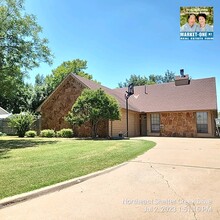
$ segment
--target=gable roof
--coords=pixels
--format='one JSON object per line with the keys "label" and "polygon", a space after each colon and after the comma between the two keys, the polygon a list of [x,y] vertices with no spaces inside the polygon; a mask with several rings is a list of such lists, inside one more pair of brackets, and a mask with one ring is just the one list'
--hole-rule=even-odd
{"label": "gable roof", "polygon": [[[71,74],[73,77],[77,79],[81,82],[87,87],[93,90],[101,88],[102,89],[108,94],[116,98],[119,103],[120,107],[122,108],[126,108],[125,97],[125,95],[121,93],[122,92],[115,89],[111,89],[107,87],[103,86],[100,84],[96,82],[85,78],[77,75],[75,74]],[[135,111],[139,111],[139,109],[134,105],[129,104],[129,109]]]}
{"label": "gable roof", "polygon": [[[38,112],[41,111],[41,107],[45,104],[60,86],[62,86],[69,77],[73,77],[75,79],[87,88],[94,90],[101,88],[102,89],[108,94],[111,95],[116,98],[116,99],[119,103],[119,105],[121,108],[125,108],[126,106],[125,100],[123,95],[120,94],[122,93],[115,90],[108,88],[92,80],[90,80],[72,73],[67,76],[66,77],[56,88],[37,109],[36,111]],[[139,111],[139,109],[134,106],[133,106],[129,104],[129,109],[135,111]]]}
{"label": "gable roof", "polygon": [[4,114],[8,114],[10,113],[6,111],[6,110],[1,107],[0,108],[0,115]]}
{"label": "gable roof", "polygon": [[[217,110],[216,85],[215,78],[213,77],[211,78],[199,79],[190,81],[190,84],[186,85],[176,86],[174,82],[166,83],[162,84],[158,84],[143,86],[135,86],[134,90],[135,94],[129,98],[129,110],[140,112],[156,112],[169,111],[204,110]],[[68,78],[68,77],[72,77],[81,83],[87,88],[94,90],[100,88],[104,90],[107,94],[111,95],[117,99],[121,108],[126,108],[125,97],[126,92],[127,88],[111,89],[100,84],[96,82],[77,75],[72,73],[67,76],[48,98],[38,107],[37,111],[40,111],[41,107],[52,95]],[[147,94],[145,91],[147,88]]]}
{"label": "gable roof", "polygon": [[0,108],[0,119],[3,119],[8,117],[12,114],[6,111],[6,110],[1,107]]}

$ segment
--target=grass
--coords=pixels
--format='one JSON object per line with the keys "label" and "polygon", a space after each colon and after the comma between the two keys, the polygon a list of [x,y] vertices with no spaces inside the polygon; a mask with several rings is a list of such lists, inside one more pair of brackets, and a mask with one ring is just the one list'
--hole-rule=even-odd
{"label": "grass", "polygon": [[156,146],[154,142],[139,140],[82,140],[51,138],[28,138],[6,137],[0,137],[0,199],[10,196],[33,190],[84,175],[116,165],[134,158],[142,154],[154,146]]}

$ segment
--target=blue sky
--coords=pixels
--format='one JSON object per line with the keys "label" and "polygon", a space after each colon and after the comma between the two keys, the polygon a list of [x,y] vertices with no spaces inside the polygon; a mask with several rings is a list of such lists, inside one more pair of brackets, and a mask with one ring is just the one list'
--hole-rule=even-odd
{"label": "blue sky", "polygon": [[[90,0],[26,0],[26,11],[37,16],[38,23],[43,27],[43,36],[49,39],[49,46],[56,57],[52,66],[44,64],[37,68],[29,72],[30,79],[28,81],[34,82],[34,78],[37,73],[47,75],[64,61],[75,59],[83,59],[88,61],[88,67],[87,72],[93,75],[94,79],[99,80],[103,85],[113,88],[117,87],[118,83],[130,77],[131,74],[138,74],[147,76],[151,74],[164,74],[168,69],[178,74],[182,67],[193,79],[211,77],[216,77],[217,83],[218,106],[220,103],[220,79],[219,75],[220,67],[219,55],[220,47],[220,3],[216,0],[193,0],[189,1],[183,0]],[[214,40],[204,41],[187,41],[179,40],[179,14],[180,6],[214,6]]]}

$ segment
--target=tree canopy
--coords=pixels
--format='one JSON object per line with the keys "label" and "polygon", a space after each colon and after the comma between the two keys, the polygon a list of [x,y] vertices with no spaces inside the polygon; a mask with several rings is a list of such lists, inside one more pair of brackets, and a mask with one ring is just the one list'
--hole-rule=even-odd
{"label": "tree canopy", "polygon": [[[14,112],[20,112],[19,106],[27,105],[26,97],[28,90],[24,82],[24,77],[27,76],[27,71],[39,66],[41,62],[45,62],[51,64],[53,56],[48,46],[48,40],[40,36],[42,29],[38,24],[35,16],[31,14],[26,13],[23,0],[0,0],[0,80],[0,86],[1,90],[0,97],[0,106]],[[25,96],[20,97],[21,93]]]}
{"label": "tree canopy", "polygon": [[52,69],[52,74],[48,75],[45,77],[42,75],[38,74],[35,78],[35,82],[32,88],[31,87],[32,93],[30,103],[30,107],[31,106],[30,110],[35,111],[40,105],[54,90],[62,81],[69,73],[74,73],[81,76],[90,79],[94,78],[89,74],[83,71],[87,69],[87,60],[76,59],[69,61],[68,61],[63,62],[63,63],[53,70]]}
{"label": "tree canopy", "polygon": [[164,75],[159,75],[153,74],[149,75],[149,77],[137,75],[136,74],[132,74],[129,79],[126,79],[125,82],[120,82],[118,85],[120,88],[125,87],[132,83],[136,86],[146,85],[155,84],[165,83],[169,82],[174,81],[175,75],[176,74],[171,71],[167,70]]}
{"label": "tree canopy", "polygon": [[54,90],[69,73],[74,73],[81,76],[89,79],[93,79],[92,75],[85,72],[87,68],[87,61],[79,59],[72,59],[74,60],[64,62],[52,71],[50,75],[45,76],[41,74],[36,74],[35,81],[33,85],[25,83],[24,82],[22,74],[19,70],[15,78],[7,76],[7,78],[10,82],[3,85],[2,93],[0,95],[0,105],[9,111],[15,113],[19,113],[21,110],[26,111],[26,110],[35,111],[40,105]]}
{"label": "tree canopy", "polygon": [[[8,76],[1,81],[0,82],[0,86],[1,90],[0,95],[0,106],[12,113],[18,113],[23,110],[23,111],[29,109],[30,107],[30,98],[32,94],[32,85],[25,83],[24,82],[22,78],[22,74],[18,72],[17,76],[11,77],[13,76]],[[0,77],[2,77],[1,72],[0,73]]]}
{"label": "tree canopy", "polygon": [[38,67],[41,62],[52,63],[52,55],[50,50],[48,46],[48,39],[39,37],[42,31],[42,27],[38,24],[34,15],[25,13],[24,0],[1,0],[0,3],[0,49],[0,72],[5,71],[12,74],[16,69],[26,70],[31,69]]}
{"label": "tree canopy", "polygon": [[66,118],[66,119],[70,124],[80,126],[85,123],[88,122],[90,123],[92,130],[92,138],[96,137],[97,131],[98,126],[100,121],[107,120],[119,120],[120,118],[120,108],[118,103],[116,99],[113,97],[107,94],[101,89],[95,90],[86,89],[82,92],[81,96],[78,97],[71,110],[68,114]]}
{"label": "tree canopy", "polygon": [[29,103],[30,110],[34,111],[41,105],[44,100],[48,97],[49,93],[47,84],[45,82],[45,77],[43,75],[37,74],[35,78],[35,82],[33,86],[29,87],[31,89],[31,93]]}
{"label": "tree canopy", "polygon": [[68,74],[73,73],[80,76],[84,77],[88,79],[93,79],[92,75],[89,74],[84,71],[87,69],[87,60],[75,59],[73,60],[64,62],[56,68],[57,69],[52,70],[52,74],[48,75],[45,79],[45,84],[46,82],[47,86],[48,93],[51,93],[61,82]]}

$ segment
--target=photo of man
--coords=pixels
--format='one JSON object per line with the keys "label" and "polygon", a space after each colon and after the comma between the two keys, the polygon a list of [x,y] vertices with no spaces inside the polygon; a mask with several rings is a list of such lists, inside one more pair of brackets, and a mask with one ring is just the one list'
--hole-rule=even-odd
{"label": "photo of man", "polygon": [[190,32],[195,32],[198,27],[198,24],[196,23],[197,19],[196,15],[192,13],[188,15],[188,19],[186,20],[189,22],[185,23],[182,27],[181,25],[181,30],[179,31]]}

